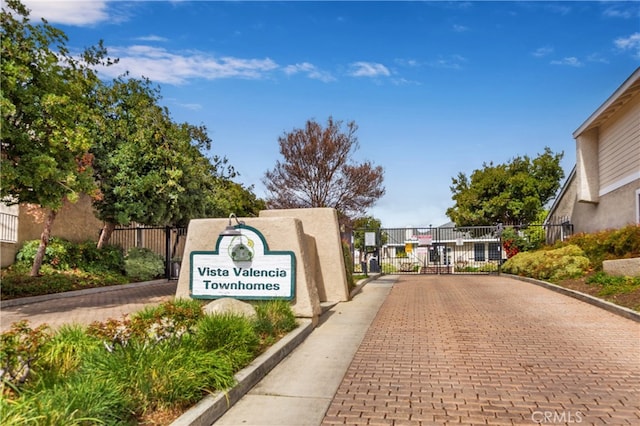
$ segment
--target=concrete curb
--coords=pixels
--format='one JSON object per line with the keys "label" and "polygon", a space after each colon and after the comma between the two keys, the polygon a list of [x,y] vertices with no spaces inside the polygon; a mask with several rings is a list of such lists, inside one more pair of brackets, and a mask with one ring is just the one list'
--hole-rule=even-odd
{"label": "concrete curb", "polygon": [[[206,397],[176,419],[170,426],[198,426],[211,425],[217,420],[247,393],[279,363],[310,335],[314,328],[311,320],[305,319],[298,319],[300,326],[282,339],[257,358],[248,366],[235,375],[237,384],[226,392],[219,392]],[[350,294],[350,299],[360,292],[367,283],[378,278],[381,274],[373,274],[365,279],[360,280]],[[323,307],[323,314],[332,307],[338,303],[326,303]]]}
{"label": "concrete curb", "polygon": [[640,313],[604,300],[575,290],[569,289],[543,281],[527,277],[525,277],[503,273],[501,275],[507,276],[511,278],[530,283],[555,291],[601,308],[615,314],[640,323]]}
{"label": "concrete curb", "polygon": [[92,288],[80,290],[70,291],[37,296],[19,298],[6,300],[0,302],[0,309],[7,307],[16,306],[58,299],[84,295],[101,293],[121,290],[131,288],[150,286],[168,282],[170,280],[164,279],[157,280],[118,285]]}
{"label": "concrete curb", "polygon": [[370,274],[367,278],[359,280],[356,284],[355,288],[350,292],[350,300],[354,298],[362,289],[367,283],[380,277],[381,276],[380,272],[375,274]]}
{"label": "concrete curb", "polygon": [[271,370],[309,336],[314,327],[310,319],[298,319],[300,325],[258,357],[248,366],[238,372],[235,376],[237,383],[234,387],[225,392],[219,392],[207,396],[170,424],[174,426],[198,426],[211,425],[239,400]]}

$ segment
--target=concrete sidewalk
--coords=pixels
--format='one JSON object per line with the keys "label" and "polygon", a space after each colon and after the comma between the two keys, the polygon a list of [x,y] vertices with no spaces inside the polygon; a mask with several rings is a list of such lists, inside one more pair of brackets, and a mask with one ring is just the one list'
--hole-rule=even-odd
{"label": "concrete sidewalk", "polygon": [[236,426],[240,425],[257,426],[264,425],[277,426],[319,426],[366,332],[396,280],[398,276],[384,276],[366,284],[360,293],[355,296],[352,301],[336,305],[321,317],[321,322],[298,348],[281,362],[235,405],[213,424],[217,425]]}

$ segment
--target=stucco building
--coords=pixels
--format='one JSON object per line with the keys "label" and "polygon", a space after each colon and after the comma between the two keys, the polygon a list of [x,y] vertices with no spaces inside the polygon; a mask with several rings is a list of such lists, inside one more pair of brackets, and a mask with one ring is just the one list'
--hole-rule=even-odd
{"label": "stucco building", "polygon": [[588,233],[608,229],[616,229],[632,224],[640,224],[640,67],[632,74],[573,134],[576,144],[576,165],[569,175],[550,211],[547,222],[556,224],[571,223],[575,233],[584,232]]}

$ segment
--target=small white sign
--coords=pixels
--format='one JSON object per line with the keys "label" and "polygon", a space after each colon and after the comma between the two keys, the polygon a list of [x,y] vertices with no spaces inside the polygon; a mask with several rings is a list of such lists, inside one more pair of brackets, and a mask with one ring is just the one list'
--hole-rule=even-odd
{"label": "small white sign", "polygon": [[289,251],[270,251],[262,234],[254,228],[244,225],[235,227],[242,235],[220,235],[214,251],[195,251],[191,253],[190,287],[191,297],[205,299],[227,297],[242,299],[293,299],[295,286],[295,254]]}
{"label": "small white sign", "polygon": [[374,232],[365,232],[365,245],[366,247],[370,247],[377,246],[376,241],[376,233]]}

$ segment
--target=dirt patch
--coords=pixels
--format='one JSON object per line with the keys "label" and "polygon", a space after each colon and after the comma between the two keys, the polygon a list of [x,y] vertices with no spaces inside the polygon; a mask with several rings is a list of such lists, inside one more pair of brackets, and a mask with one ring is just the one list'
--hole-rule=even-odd
{"label": "dirt patch", "polygon": [[557,285],[596,297],[627,308],[640,312],[640,288],[636,288],[628,292],[609,295],[602,295],[605,286],[598,284],[588,284],[586,281],[588,276],[577,279],[564,280],[556,284]]}

